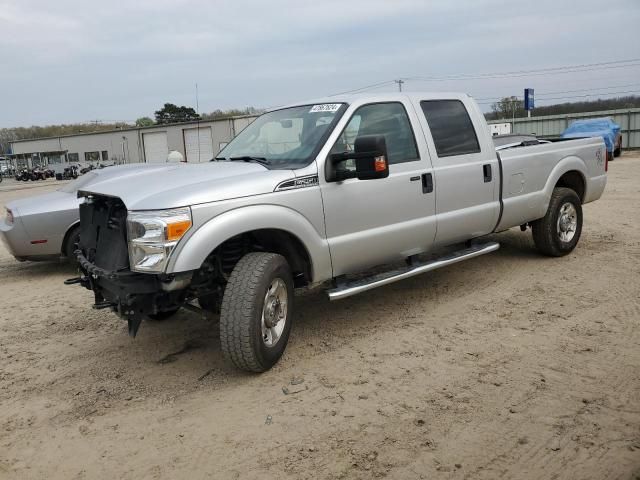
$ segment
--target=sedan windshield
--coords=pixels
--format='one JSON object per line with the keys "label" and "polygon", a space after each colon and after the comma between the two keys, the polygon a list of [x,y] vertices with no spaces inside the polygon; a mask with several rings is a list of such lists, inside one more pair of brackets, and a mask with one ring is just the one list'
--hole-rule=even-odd
{"label": "sedan windshield", "polygon": [[277,169],[293,169],[303,167],[309,164],[315,157],[334,126],[346,108],[345,104],[340,103],[332,104],[325,103],[287,108],[266,113],[258,118],[235,137],[217,156],[216,160],[239,161],[252,161],[263,164],[268,168]]}

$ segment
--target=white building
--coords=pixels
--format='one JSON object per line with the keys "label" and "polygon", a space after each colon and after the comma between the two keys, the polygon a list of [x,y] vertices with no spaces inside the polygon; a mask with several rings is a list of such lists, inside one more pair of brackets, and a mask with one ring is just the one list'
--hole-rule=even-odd
{"label": "white building", "polygon": [[169,151],[179,151],[187,162],[205,162],[210,160],[239,132],[254,120],[254,115],[210,121],[205,121],[122,129],[108,131],[15,141],[11,143],[12,154],[8,156],[18,168],[50,165],[54,167],[65,163],[137,163],[141,162],[154,163],[166,163]]}

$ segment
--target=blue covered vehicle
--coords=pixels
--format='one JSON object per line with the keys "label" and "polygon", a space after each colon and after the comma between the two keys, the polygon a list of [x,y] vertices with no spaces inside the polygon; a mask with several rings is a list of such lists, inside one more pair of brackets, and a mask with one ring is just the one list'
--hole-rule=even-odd
{"label": "blue covered vehicle", "polygon": [[618,157],[621,153],[622,138],[620,126],[608,117],[579,120],[574,121],[569,127],[562,132],[561,138],[578,138],[600,136],[603,138],[606,145],[608,159],[612,160],[614,156]]}

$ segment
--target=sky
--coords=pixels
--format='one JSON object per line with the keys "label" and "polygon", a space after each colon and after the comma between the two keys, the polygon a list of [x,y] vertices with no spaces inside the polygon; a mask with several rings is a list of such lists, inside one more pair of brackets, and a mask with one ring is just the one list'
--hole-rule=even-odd
{"label": "sky", "polygon": [[[0,127],[8,127],[94,121],[133,121],[140,116],[150,116],[166,102],[196,107],[197,83],[199,112],[250,106],[266,108],[387,82],[365,91],[388,91],[398,89],[392,79],[405,78],[404,89],[415,91],[462,91],[475,96],[486,111],[495,98],[512,95],[523,96],[523,87],[534,87],[538,104],[640,92],[640,0],[577,1],[534,0],[322,0],[217,1],[167,0],[94,1],[90,0],[0,0]],[[446,80],[441,77],[463,74],[487,74],[588,64],[637,59],[624,66],[577,72]]]}

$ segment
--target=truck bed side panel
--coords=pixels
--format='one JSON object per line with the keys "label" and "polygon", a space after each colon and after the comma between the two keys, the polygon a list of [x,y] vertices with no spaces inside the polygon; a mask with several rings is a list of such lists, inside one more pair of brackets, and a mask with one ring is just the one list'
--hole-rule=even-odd
{"label": "truck bed side panel", "polygon": [[538,219],[545,215],[553,189],[562,175],[570,171],[578,171],[585,182],[585,196],[583,203],[595,200],[600,197],[606,183],[605,164],[606,151],[602,139],[596,138],[583,139],[536,145],[504,150],[500,152],[503,174],[502,190],[503,206],[503,215],[496,230],[500,231]]}

